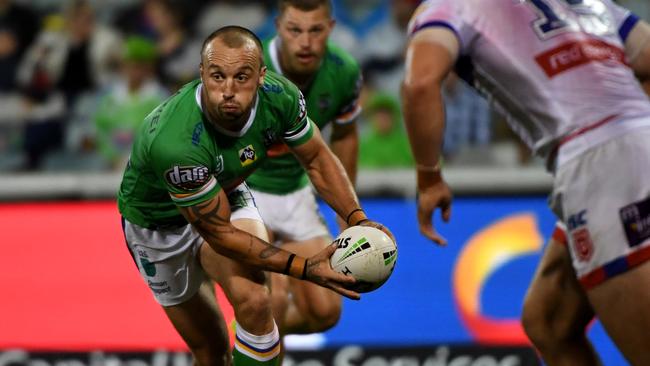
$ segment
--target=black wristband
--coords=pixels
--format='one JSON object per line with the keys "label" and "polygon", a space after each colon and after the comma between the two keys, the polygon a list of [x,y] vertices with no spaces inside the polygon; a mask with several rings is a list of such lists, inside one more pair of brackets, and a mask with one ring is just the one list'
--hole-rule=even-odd
{"label": "black wristband", "polygon": [[283,274],[288,275],[290,271],[291,266],[293,261],[296,256],[297,255],[293,253],[291,254],[290,255],[286,265],[285,270],[284,269]]}
{"label": "black wristband", "polygon": [[303,280],[307,278],[307,268],[308,260],[305,260],[305,261],[302,274],[301,279]]}
{"label": "black wristband", "polygon": [[364,211],[360,208],[357,208],[355,209],[349,213],[347,217],[345,223],[346,221],[346,224],[350,225],[349,221],[351,217],[354,213],[360,211]]}

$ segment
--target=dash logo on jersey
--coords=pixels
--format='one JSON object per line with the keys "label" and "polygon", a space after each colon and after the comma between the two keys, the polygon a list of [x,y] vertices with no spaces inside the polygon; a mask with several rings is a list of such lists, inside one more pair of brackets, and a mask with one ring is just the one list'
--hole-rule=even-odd
{"label": "dash logo on jersey", "polygon": [[257,156],[254,148],[251,144],[239,150],[239,155],[240,161],[242,166],[247,166],[251,164],[257,160]]}
{"label": "dash logo on jersey", "polygon": [[173,168],[168,170],[165,174],[165,178],[171,185],[180,189],[187,190],[195,189],[201,187],[208,181],[210,177],[208,168],[203,166],[174,166]]}

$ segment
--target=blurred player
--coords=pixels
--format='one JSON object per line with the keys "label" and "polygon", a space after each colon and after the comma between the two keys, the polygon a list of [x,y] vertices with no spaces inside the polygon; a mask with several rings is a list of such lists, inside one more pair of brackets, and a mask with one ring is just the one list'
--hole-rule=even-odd
{"label": "blurred player", "polygon": [[[297,85],[305,95],[308,114],[320,129],[331,123],[332,129],[330,145],[332,151],[340,160],[352,182],[356,176],[358,141],[355,120],[360,111],[358,99],[361,82],[360,70],[356,62],[348,53],[328,42],[328,37],[334,26],[330,0],[279,0],[278,4],[279,14],[276,23],[278,35],[265,43],[265,60],[268,68],[286,77]],[[318,210],[317,204],[304,169],[285,144],[281,143],[274,146],[269,152],[269,159],[247,180],[272,241],[281,244],[284,249],[305,256],[311,256],[326,247],[331,240],[327,227]],[[272,274],[272,293],[274,308],[282,333],[307,333],[323,331],[335,325],[341,314],[341,297],[326,288]],[[339,221],[342,228],[350,224]]]}
{"label": "blurred player", "polygon": [[324,199],[342,216],[350,216],[350,224],[381,225],[368,221],[340,164],[322,140],[319,133],[307,116],[302,95],[292,83],[263,67],[261,43],[253,33],[241,27],[232,26],[221,29],[208,36],[203,45],[199,80],[191,82],[157,108],[147,117],[136,135],[130,160],[117,197],[127,243],[143,277],[170,320],[189,347],[199,365],[230,365],[227,333],[222,316],[209,285],[208,278],[218,282],[233,306],[237,323],[233,360],[235,365],[278,365],[280,351],[279,334],[273,318],[264,270],[278,272],[317,283],[352,298],[358,298],[358,294],[344,288],[352,279],[332,271],[328,259],[335,249],[333,245],[308,258],[288,252],[267,243],[266,231],[244,179],[265,160],[272,143],[283,140],[304,165],[312,182]]}
{"label": "blurred player", "polygon": [[[445,242],[433,229],[431,220],[434,209],[440,206],[445,220],[450,218],[451,194],[441,175],[438,162],[445,116],[439,86],[455,64],[458,74],[490,98],[498,108],[506,113],[513,128],[536,154],[544,158],[556,178],[550,206],[566,227],[573,268],[593,310],[626,358],[634,365],[650,365],[650,312],[650,293],[644,290],[650,283],[650,170],[650,104],[635,76],[650,77],[650,27],[629,12],[607,0],[530,0],[526,1],[432,0],[422,5],[410,24],[411,39],[407,53],[407,68],[403,90],[404,112],[418,173],[418,217],[423,234],[440,244]],[[589,362],[579,358],[557,361],[568,365]],[[555,256],[553,249],[544,256]]]}

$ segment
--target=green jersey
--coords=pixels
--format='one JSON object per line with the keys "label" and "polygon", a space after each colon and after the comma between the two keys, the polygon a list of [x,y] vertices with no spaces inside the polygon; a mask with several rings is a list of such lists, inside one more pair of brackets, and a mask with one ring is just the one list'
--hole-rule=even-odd
{"label": "green jersey", "polygon": [[136,133],[130,158],[118,194],[118,207],[124,218],[137,225],[152,228],[183,225],[187,223],[176,206],[190,206],[212,199],[221,188],[228,192],[243,182],[247,176],[265,160],[270,149],[279,144],[297,146],[312,138],[314,126],[307,116],[304,98],[296,86],[283,77],[267,71],[264,84],[258,91],[250,117],[242,129],[236,132],[223,129],[210,123],[202,111],[201,98],[202,85],[198,79],[186,85],[147,116]]}
{"label": "green jersey", "polygon": [[[308,90],[304,90],[309,117],[322,129],[330,122],[341,124],[352,123],[361,111],[358,101],[362,80],[359,66],[352,56],[332,44],[328,44],[326,53],[320,67],[309,86]],[[270,156],[255,173],[248,178],[247,182],[253,189],[274,194],[287,194],[302,188],[308,184],[309,180],[304,170],[296,158],[290,153],[288,147],[283,149],[273,150]],[[267,68],[276,72],[283,73],[279,64],[278,45],[278,37],[265,41],[264,48],[264,55]]]}

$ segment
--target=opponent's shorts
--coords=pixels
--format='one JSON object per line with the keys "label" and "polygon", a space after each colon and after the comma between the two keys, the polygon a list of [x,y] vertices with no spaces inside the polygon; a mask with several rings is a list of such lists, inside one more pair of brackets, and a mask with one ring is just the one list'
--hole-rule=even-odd
{"label": "opponent's shorts", "polygon": [[[163,306],[173,306],[187,301],[197,292],[203,281],[207,278],[200,264],[198,253],[204,240],[191,224],[175,228],[157,229],[148,229],[129,222],[123,218],[122,223],[127,245],[142,277],[151,290],[157,302]],[[262,221],[249,189],[244,182],[228,194],[231,210],[231,221],[239,219],[253,219]]]}
{"label": "opponent's shorts", "polygon": [[593,147],[560,165],[557,169],[550,205],[553,210],[566,226],[566,236],[574,267],[580,282],[587,290],[650,259],[650,128],[641,128]]}
{"label": "opponent's shorts", "polygon": [[273,194],[252,190],[255,201],[266,227],[273,233],[276,242],[285,242],[289,241],[298,242],[324,236],[329,237],[330,235],[325,222],[319,211],[315,196],[309,185],[299,190],[285,195]]}

